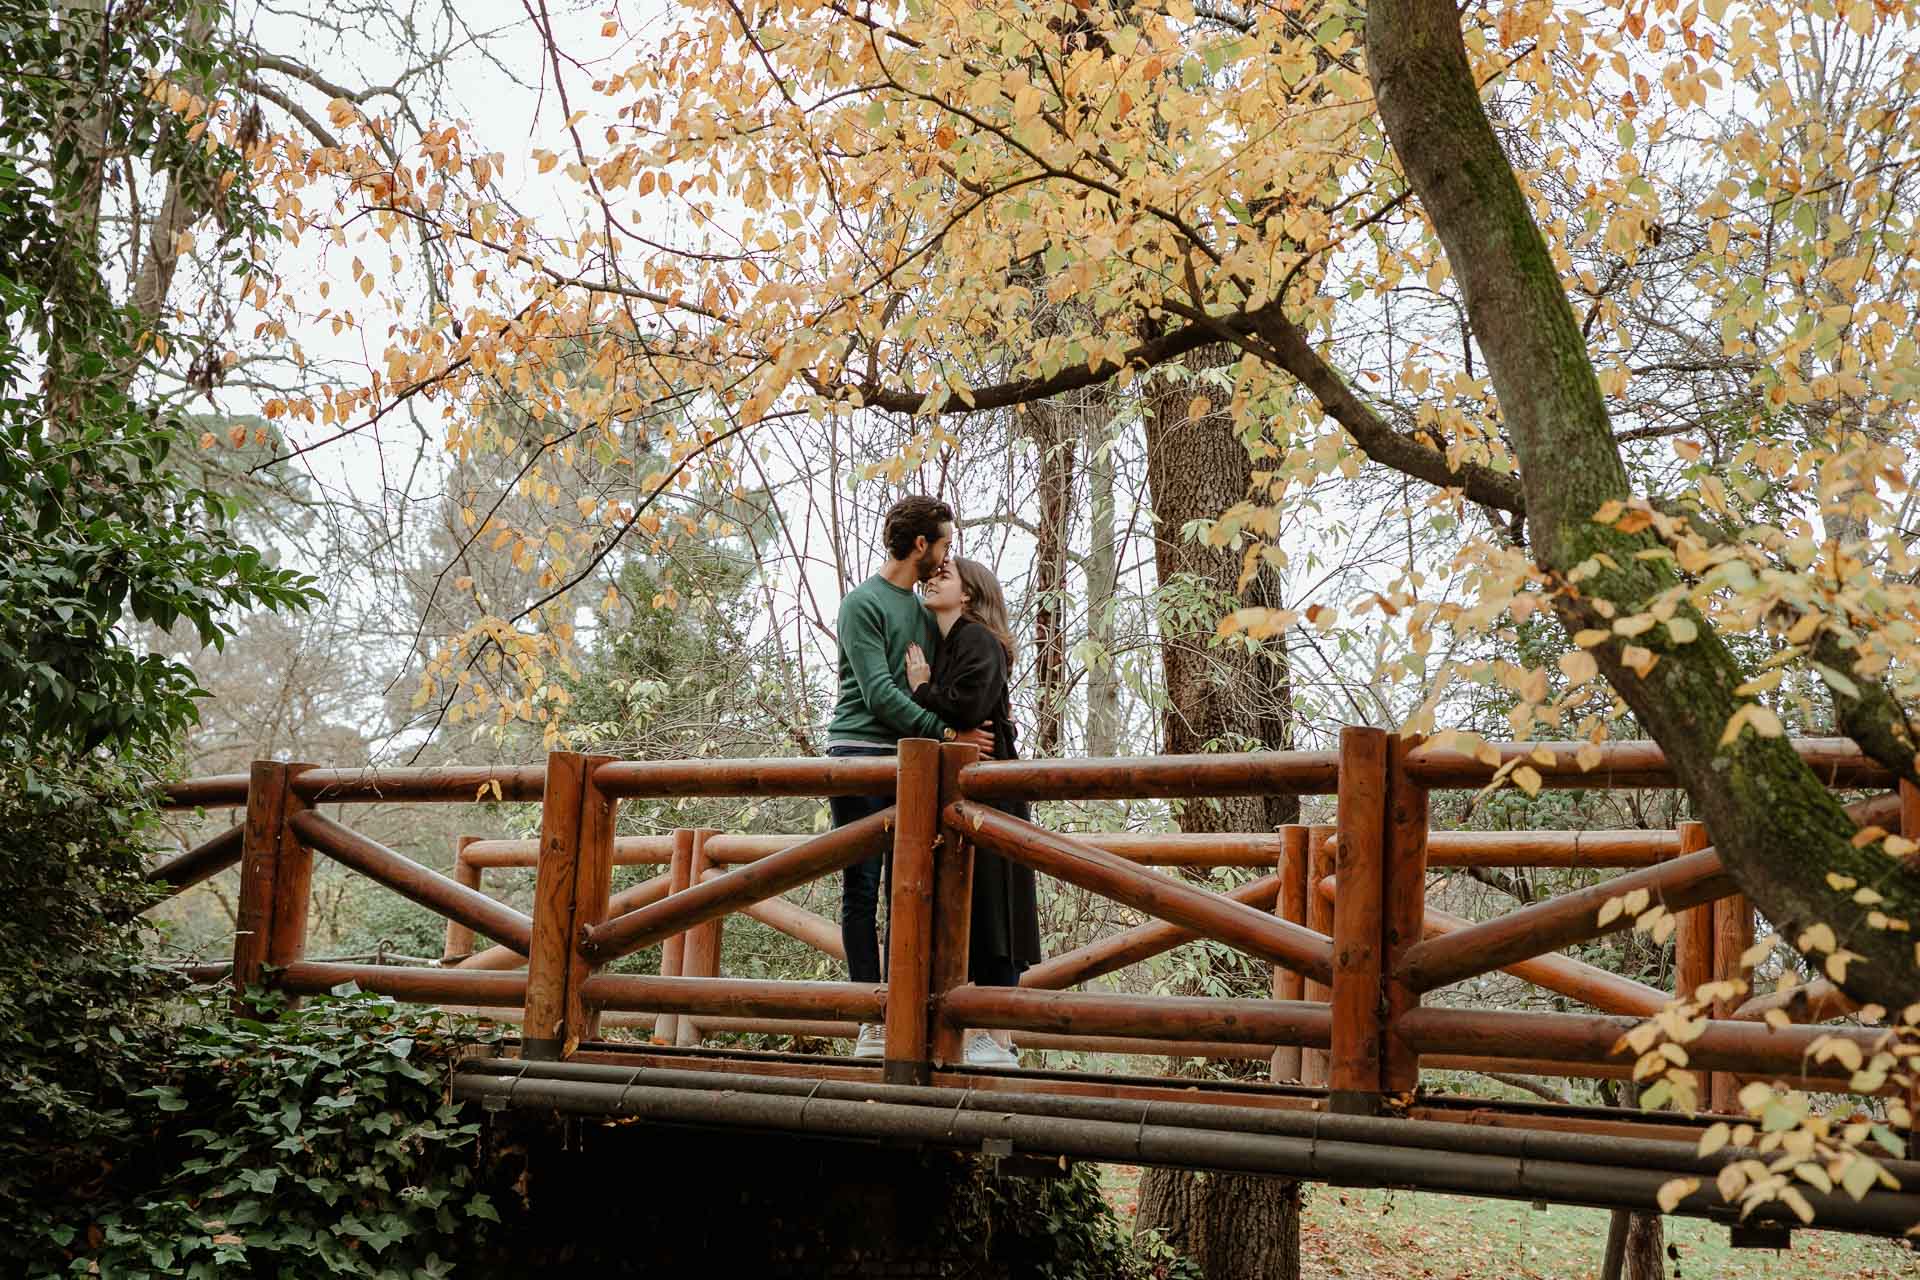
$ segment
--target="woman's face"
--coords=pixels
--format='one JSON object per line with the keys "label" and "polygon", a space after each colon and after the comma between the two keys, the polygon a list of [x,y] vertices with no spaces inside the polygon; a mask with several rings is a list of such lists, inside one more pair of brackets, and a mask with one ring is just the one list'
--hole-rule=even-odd
{"label": "woman's face", "polygon": [[964,608],[965,594],[958,574],[950,562],[941,565],[934,575],[922,584],[923,601],[927,608],[937,611]]}

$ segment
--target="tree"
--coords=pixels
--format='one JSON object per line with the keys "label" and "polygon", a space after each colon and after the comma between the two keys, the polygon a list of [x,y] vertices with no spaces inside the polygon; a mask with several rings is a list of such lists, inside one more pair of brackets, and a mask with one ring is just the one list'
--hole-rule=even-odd
{"label": "tree", "polygon": [[[1217,343],[1239,351],[1226,410],[1261,450],[1260,495],[1238,514],[1258,534],[1296,486],[1383,469],[1451,527],[1457,598],[1422,591],[1433,562],[1413,562],[1348,612],[1384,614],[1417,651],[1436,634],[1491,635],[1543,612],[1558,616],[1576,649],[1560,663],[1571,688],[1547,700],[1545,672],[1508,663],[1468,670],[1520,691],[1519,731],[1600,738],[1610,717],[1580,710],[1599,688],[1665,747],[1740,887],[1858,998],[1899,1007],[1915,988],[1905,924],[1920,908],[1909,843],[1859,832],[1782,737],[1786,673],[1822,693],[1819,715],[1899,778],[1915,781],[1914,549],[1906,510],[1912,429],[1915,113],[1910,12],[1851,0],[1813,14],[1792,6],[1625,6],[1619,21],[1529,0],[1464,12],[1432,2],[1369,5],[1364,40],[1346,10],[1209,9],[1164,6],[994,12],[911,6],[885,17],[836,5],[701,6],[572,108],[604,116],[612,137],[570,123],[565,168],[597,229],[565,238],[509,214],[484,191],[495,154],[448,137],[415,167],[393,164],[348,111],[355,141],[275,175],[289,189],[336,180],[343,213],[377,236],[425,226],[512,296],[461,301],[459,333],[444,319],[398,327],[395,369],[365,403],[432,394],[455,415],[481,385],[473,366],[524,368],[532,394],[614,424],[693,405],[695,422],[654,442],[680,467],[720,456],[759,424],[878,410],[923,416],[1001,410],[1108,383],[1118,388]],[[1674,268],[1669,295],[1721,349],[1688,422],[1631,397],[1633,335],[1651,326],[1640,254],[1683,222],[1705,250]],[[609,372],[592,395],[548,371],[544,356],[584,332]],[[688,218],[682,238],[662,241],[624,216],[663,185]],[[1704,179],[1649,170],[1641,153],[1691,129]],[[624,537],[665,486],[599,516],[601,541]],[[1243,635],[1277,635],[1302,619],[1255,605],[1232,620]],[[1818,65],[1884,67],[1839,98]],[[1437,675],[1410,729],[1433,729],[1453,670]],[[1030,304],[1037,277],[1066,321],[1041,333]],[[542,30],[555,82],[578,89],[551,29]],[[1391,309],[1403,289],[1433,300],[1422,313]]]}
{"label": "tree", "polygon": [[[1242,558],[1231,544],[1208,533],[1219,513],[1245,500],[1251,484],[1252,462],[1228,415],[1213,412],[1203,383],[1163,375],[1149,381],[1145,412],[1149,481],[1158,530],[1154,548],[1163,600],[1160,616],[1164,678],[1163,750],[1176,755],[1221,749],[1286,749],[1292,745],[1287,668],[1278,642],[1221,641],[1215,631],[1222,612],[1242,597],[1263,607],[1279,607],[1278,582],[1264,566],[1242,585]],[[1299,1276],[1300,1193],[1296,1182],[1243,1174],[1209,1174],[1150,1167],[1142,1173],[1136,1232],[1157,1231],[1214,1280]],[[1300,817],[1297,797],[1265,796],[1189,802],[1180,812],[1180,829],[1191,832],[1271,831]],[[1218,365],[1229,352],[1207,347],[1193,357],[1195,366]]]}

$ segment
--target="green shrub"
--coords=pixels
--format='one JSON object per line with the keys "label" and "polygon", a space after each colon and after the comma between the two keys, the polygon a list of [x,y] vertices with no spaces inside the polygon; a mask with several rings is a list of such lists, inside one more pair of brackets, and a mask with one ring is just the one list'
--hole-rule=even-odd
{"label": "green shrub", "polygon": [[221,1006],[203,1006],[207,1020],[185,1026],[164,1078],[137,1097],[151,1108],[150,1159],[85,1221],[67,1221],[57,1228],[69,1253],[64,1269],[120,1277],[335,1276],[424,1278],[452,1275],[454,1250],[477,1246],[497,1216],[474,1168],[478,1122],[464,1119],[445,1095],[445,1070],[477,1037],[449,1016],[345,989],[260,1021],[228,1015]]}
{"label": "green shrub", "polygon": [[140,928],[129,922],[153,896],[142,880],[150,815],[133,780],[115,768],[97,764],[61,769],[45,766],[0,768],[0,978],[0,1162],[0,1264],[36,1255],[48,1247],[48,1206],[84,1204],[99,1194],[140,1134],[139,1108],[128,1095],[151,1084],[170,1035],[164,997],[177,987],[171,975],[143,960]]}

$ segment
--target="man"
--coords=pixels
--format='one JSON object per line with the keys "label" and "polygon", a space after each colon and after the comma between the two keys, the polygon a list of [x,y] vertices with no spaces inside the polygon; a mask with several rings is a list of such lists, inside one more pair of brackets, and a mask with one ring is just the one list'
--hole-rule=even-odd
{"label": "man", "polygon": [[[845,595],[838,612],[839,689],[828,733],[828,756],[895,756],[901,737],[955,740],[956,736],[935,714],[915,704],[904,683],[907,647],[916,644],[928,655],[936,651],[940,632],[913,588],[935,576],[948,558],[954,515],[947,503],[916,494],[899,500],[885,515],[883,538],[888,558],[879,571]],[[876,911],[887,858],[882,855],[844,870],[841,928],[851,982],[877,983],[882,979]],[[836,796],[830,799],[833,826],[843,826],[887,807],[893,796]],[[884,1027],[862,1023],[853,1056],[884,1057]],[[958,736],[991,749],[991,729]]]}

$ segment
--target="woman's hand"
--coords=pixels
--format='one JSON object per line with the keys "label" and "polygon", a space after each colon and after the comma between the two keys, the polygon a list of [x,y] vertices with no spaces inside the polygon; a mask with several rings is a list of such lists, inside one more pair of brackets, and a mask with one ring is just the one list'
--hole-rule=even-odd
{"label": "woman's hand", "polygon": [[910,689],[916,689],[930,679],[930,668],[919,645],[911,643],[906,653],[906,668],[907,684]]}

